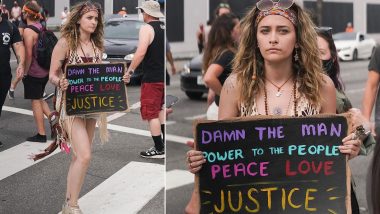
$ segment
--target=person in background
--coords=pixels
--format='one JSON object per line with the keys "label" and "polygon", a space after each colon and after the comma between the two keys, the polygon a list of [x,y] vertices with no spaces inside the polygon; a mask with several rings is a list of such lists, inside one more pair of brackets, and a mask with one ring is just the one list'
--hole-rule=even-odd
{"label": "person in background", "polygon": [[376,138],[380,138],[378,135],[380,135],[380,93],[378,92],[378,88],[380,84],[380,46],[377,45],[372,55],[368,66],[368,70],[369,70],[363,98],[362,103],[362,111],[365,118],[371,121],[371,117],[373,108],[375,104],[374,121],[375,119],[374,125],[372,125],[371,129]]}
{"label": "person in background", "polygon": [[[166,43],[165,41],[166,47],[166,58],[170,65],[171,69],[171,74],[174,75],[176,74],[176,68],[174,62],[174,60],[172,54],[170,45],[168,40],[166,37]],[[170,85],[170,76],[166,68],[166,85]]]}
{"label": "person in background", "polygon": [[14,1],[14,4],[11,10],[12,23],[13,22],[17,27],[19,23],[19,22],[21,19],[21,7],[19,6],[17,1]]}
{"label": "person in background", "polygon": [[[231,13],[232,11],[228,3],[220,3],[214,12],[214,19],[208,21],[206,26],[204,28],[202,23],[200,26],[200,28],[197,33],[198,42],[198,46],[201,47],[200,52],[200,54],[207,45],[209,37],[209,33],[211,29],[211,26],[214,20],[221,15]],[[214,102],[215,98],[215,92],[211,89],[209,89],[207,96],[207,107],[208,107]]]}
{"label": "person in background", "polygon": [[[324,27],[320,27],[316,29],[318,35],[317,39],[320,53],[320,58],[322,61],[323,69],[332,80],[334,83],[336,90],[336,98],[337,108],[336,113],[338,114],[348,112],[352,114],[353,121],[352,121],[356,131],[357,130],[365,129],[363,130],[365,135],[357,139],[361,141],[361,154],[367,154],[371,152],[376,142],[375,141],[372,135],[370,135],[369,128],[370,128],[369,121],[364,118],[359,109],[353,109],[350,101],[344,92],[344,88],[341,80],[340,73],[340,69],[337,52],[332,35],[332,28]],[[356,195],[353,187],[351,184],[351,209],[353,214],[360,214],[359,207]],[[356,135],[360,135],[358,132]],[[352,176],[351,179],[355,179]]]}
{"label": "person in background", "polygon": [[230,13],[232,12],[230,7],[229,4],[225,3],[221,3],[216,7],[214,12],[214,16],[213,20],[208,20],[206,26],[205,26],[201,23],[199,26],[199,28],[196,34],[197,35],[197,39],[198,49],[199,53],[202,53],[204,48],[207,46],[208,34],[210,31],[212,23],[216,18],[224,14]]}
{"label": "person in background", "polygon": [[68,11],[68,7],[65,6],[63,11],[61,13],[61,21],[62,19],[61,24],[62,25],[64,25],[70,12]]}
{"label": "person in background", "polygon": [[[36,142],[46,142],[47,140],[44,123],[44,114],[47,118],[50,114],[50,110],[47,102],[43,98],[43,94],[47,83],[49,78],[49,71],[43,68],[38,64],[37,59],[37,52],[36,52],[38,37],[40,36],[32,29],[28,27],[25,28],[23,37],[26,53],[25,69],[28,74],[22,79],[24,86],[24,99],[30,99],[32,107],[34,117],[37,128],[37,134],[33,136],[26,139],[27,141]],[[24,5],[22,10],[23,18],[28,26],[33,26],[41,31],[43,27],[40,21],[41,17],[39,5],[32,1],[30,1]]]}
{"label": "person in background", "polygon": [[378,137],[376,144],[373,154],[373,158],[369,168],[369,172],[367,176],[367,185],[366,187],[368,211],[369,214],[380,214],[380,205],[379,200],[380,202],[380,141]]}
{"label": "person in background", "polygon": [[[165,17],[160,10],[160,4],[156,1],[150,0],[148,1],[143,1],[141,6],[137,7],[142,13],[144,22],[148,24],[141,27],[139,34],[139,40],[138,47],[135,53],[134,57],[123,78],[126,81],[130,81],[130,78],[134,71],[140,63],[142,63],[144,72],[142,80],[140,102],[141,100],[141,106],[140,110],[142,119],[148,121],[151,135],[154,142],[154,146],[145,151],[139,153],[142,158],[164,158],[165,156],[164,142],[165,136],[165,109],[161,107],[164,105],[165,77],[165,24],[158,19]],[[161,137],[161,132],[163,136]]]}
{"label": "person in background", "polygon": [[118,14],[123,17],[127,15],[127,12],[126,7],[122,7],[120,11],[119,10]]}
{"label": "person in background", "polygon": [[8,20],[10,20],[10,15],[8,10],[7,9],[5,4],[0,4],[1,15],[3,19]]}
{"label": "person in background", "polygon": [[348,22],[346,27],[345,32],[354,32],[354,29],[351,22]]}
{"label": "person in background", "polygon": [[[14,99],[15,97],[14,92],[18,84],[21,80],[23,78],[16,78],[12,81],[11,85],[10,90],[9,88],[8,95],[9,99]],[[23,32],[27,25],[26,21],[21,15],[21,18],[18,27],[19,32],[21,36],[22,38],[23,36]],[[46,23],[47,17],[43,17],[45,16],[41,14],[41,12],[44,10],[40,7],[41,8],[39,12],[41,15],[39,20],[37,21],[41,23],[43,27],[46,27]],[[46,94],[44,90],[43,95],[43,100],[47,100],[51,98],[54,94],[55,93]],[[26,4],[29,2],[33,2],[34,4],[39,5],[36,0],[28,0],[24,2]]]}
{"label": "person in background", "polygon": [[203,58],[203,70],[205,71],[203,79],[208,88],[215,92],[215,100],[209,107],[207,111],[207,119],[212,120],[217,120],[220,93],[224,82],[230,74],[232,70],[232,61],[236,53],[240,35],[240,23],[238,17],[231,13],[220,15],[213,23],[209,36],[209,41],[206,47]]}
{"label": "person in background", "polygon": [[[25,56],[25,50],[23,42],[18,30],[16,26],[7,20],[2,18],[2,12],[0,9],[0,71],[0,118],[1,116],[2,108],[6,98],[7,93],[10,87],[12,78],[12,72],[10,64],[10,56],[11,54],[10,49],[11,45],[15,51],[16,57],[18,61],[18,66],[16,70],[16,74],[18,78],[22,78],[24,76]],[[4,145],[0,140],[0,148]]]}

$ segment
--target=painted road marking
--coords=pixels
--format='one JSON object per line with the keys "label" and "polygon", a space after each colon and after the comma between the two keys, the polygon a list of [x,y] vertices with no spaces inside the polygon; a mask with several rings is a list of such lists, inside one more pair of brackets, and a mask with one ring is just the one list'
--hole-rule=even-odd
{"label": "painted road marking", "polygon": [[85,195],[78,200],[81,208],[84,213],[98,214],[119,213],[136,213],[140,210],[165,187],[164,182],[164,176],[165,166],[160,164],[145,163],[132,161]]}
{"label": "painted road marking", "polygon": [[50,157],[62,151],[58,148],[51,154],[44,158],[40,160],[36,161],[29,159],[29,155],[39,153],[45,149],[53,141],[49,141],[46,143],[42,143],[30,142],[26,141],[26,142],[20,144],[12,147],[4,151],[0,152],[0,180],[8,177],[37,163]]}
{"label": "painted road marking", "polygon": [[194,175],[188,171],[186,170],[182,170],[174,169],[176,170],[171,170],[166,173],[166,190],[174,189],[175,188],[194,183]]}
{"label": "painted road marking", "polygon": [[183,119],[188,120],[192,120],[201,119],[205,119],[206,118],[206,114],[199,114],[201,115],[197,115],[189,117],[186,117]]}

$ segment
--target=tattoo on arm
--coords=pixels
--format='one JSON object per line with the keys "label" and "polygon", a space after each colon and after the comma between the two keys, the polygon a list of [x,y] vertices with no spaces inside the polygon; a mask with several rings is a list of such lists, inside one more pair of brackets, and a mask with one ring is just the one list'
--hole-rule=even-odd
{"label": "tattoo on arm", "polygon": [[230,76],[226,81],[223,87],[223,88],[226,92],[228,95],[235,87],[234,81],[235,83],[236,81],[236,77],[234,76]]}

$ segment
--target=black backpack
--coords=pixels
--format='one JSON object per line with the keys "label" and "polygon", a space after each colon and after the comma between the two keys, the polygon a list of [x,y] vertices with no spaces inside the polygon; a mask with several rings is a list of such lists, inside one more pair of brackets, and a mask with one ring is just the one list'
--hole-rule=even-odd
{"label": "black backpack", "polygon": [[45,69],[48,70],[50,69],[51,58],[52,56],[53,50],[58,40],[57,38],[52,31],[47,30],[46,28],[42,28],[42,30],[40,30],[36,27],[32,25],[28,25],[27,28],[29,28],[39,34],[38,39],[36,44],[37,50],[37,61],[40,66]]}

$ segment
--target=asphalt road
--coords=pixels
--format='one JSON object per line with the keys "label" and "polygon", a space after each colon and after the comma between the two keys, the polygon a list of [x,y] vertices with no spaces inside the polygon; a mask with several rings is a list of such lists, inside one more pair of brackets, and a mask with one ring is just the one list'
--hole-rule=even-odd
{"label": "asphalt road", "polygon": [[[168,155],[166,165],[167,174],[166,177],[167,184],[166,203],[166,209],[167,213],[183,213],[185,207],[190,197],[194,185],[192,181],[194,177],[186,171],[185,155],[189,148],[185,144],[185,142],[180,143],[167,140],[167,153]],[[167,94],[171,94],[179,97],[180,101],[174,106],[174,113],[168,117],[167,133],[188,138],[192,138],[193,134],[193,119],[205,117],[206,107],[206,98],[204,95],[202,100],[191,100],[187,98],[185,94],[181,91],[180,86],[179,75],[172,76],[171,86],[167,87]],[[341,62],[341,75],[345,86],[345,90],[354,107],[360,108],[363,96],[364,88],[367,77],[367,73],[368,59],[355,62]],[[365,179],[368,166],[371,156],[363,156],[350,160],[350,164],[354,180],[361,213],[368,213],[365,195]],[[177,70],[180,70],[186,61],[178,61],[176,64]]]}
{"label": "asphalt road", "polygon": [[[147,123],[141,120],[139,108],[133,108],[128,114],[109,114],[109,121],[110,142],[104,145],[100,145],[99,137],[95,139],[92,158],[80,196],[79,203],[84,213],[164,213],[164,160],[152,160],[141,158],[138,153],[151,147],[153,142],[148,131]],[[28,159],[28,155],[39,152],[49,144],[24,142],[27,137],[37,134],[32,114],[30,101],[23,99],[23,86],[21,82],[16,90],[14,100],[6,100],[0,121],[0,139],[4,145],[0,150],[0,213],[13,214],[50,214],[60,212],[65,198],[66,180],[70,156],[62,152],[49,156],[41,161],[36,163]],[[134,107],[139,105],[133,105],[139,101],[140,87],[133,86],[127,88],[129,102]],[[53,92],[53,85],[47,84],[46,93]],[[47,119],[45,125],[48,134],[50,134]],[[13,73],[15,77],[15,62],[12,61]],[[49,104],[53,106],[50,99]]]}

